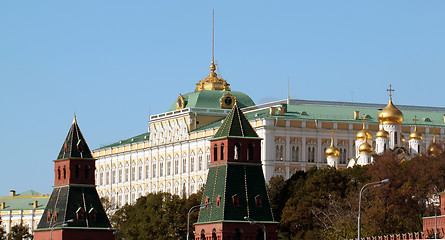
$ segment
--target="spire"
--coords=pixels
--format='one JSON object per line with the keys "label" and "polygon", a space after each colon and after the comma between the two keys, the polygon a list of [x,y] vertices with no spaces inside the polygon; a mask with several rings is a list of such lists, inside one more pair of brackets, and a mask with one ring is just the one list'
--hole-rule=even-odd
{"label": "spire", "polygon": [[212,59],[211,61],[209,77],[203,79],[196,84],[196,86],[195,91],[208,90],[216,90],[229,91],[231,90],[229,86],[231,86],[225,80],[219,77],[218,76],[216,72],[216,66],[214,58],[214,9],[212,12]]}
{"label": "spire", "polygon": [[333,147],[334,145],[334,132],[332,129],[331,134],[331,145],[329,146]]}
{"label": "spire", "polygon": [[365,121],[366,119],[365,114],[363,114],[362,119],[363,128],[361,129],[366,129],[365,125]]}
{"label": "spire", "polygon": [[245,116],[240,109],[236,101],[232,109],[225,119],[221,126],[218,130],[216,134],[214,135],[214,139],[220,138],[235,137],[255,138],[259,138],[257,134],[250,124]]}
{"label": "spire", "polygon": [[76,115],[74,115],[73,123],[72,124],[64,143],[59,153],[57,160],[71,158],[87,158],[91,159],[93,158],[90,150],[85,140],[77,123]]}

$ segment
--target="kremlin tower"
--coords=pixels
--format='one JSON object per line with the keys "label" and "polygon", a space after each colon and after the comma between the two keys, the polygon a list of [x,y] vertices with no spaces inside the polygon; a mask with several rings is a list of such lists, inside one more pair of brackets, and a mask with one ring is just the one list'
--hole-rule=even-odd
{"label": "kremlin tower", "polygon": [[56,160],[54,160],[54,166],[55,178],[53,191],[38,226],[34,233],[34,240],[46,240],[50,239],[59,240],[94,240],[98,239],[105,240],[114,240],[114,235],[109,220],[103,208],[96,190],[95,181],[95,161],[74,117],[73,122]]}

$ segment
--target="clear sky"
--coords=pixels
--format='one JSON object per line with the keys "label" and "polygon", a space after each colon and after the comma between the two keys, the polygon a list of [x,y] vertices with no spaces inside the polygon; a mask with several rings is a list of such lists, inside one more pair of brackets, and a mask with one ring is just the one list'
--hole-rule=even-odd
{"label": "clear sky", "polygon": [[0,1],[0,8],[0,114],[0,196],[7,195],[10,188],[21,192],[31,189],[44,193],[51,193],[54,176],[52,160],[56,158],[76,112],[79,125],[91,150],[147,131],[149,115],[166,112],[179,95],[193,91],[196,83],[208,75],[211,56],[212,9],[215,9],[215,55],[221,76],[230,83],[232,89],[246,93],[257,103],[287,98],[287,79],[290,78],[290,98],[381,103],[386,103],[388,98],[386,90],[391,83],[395,89],[393,103],[444,107],[445,71],[445,1],[392,0],[360,1],[351,0],[301,1],[104,1],[97,0],[57,1],[34,1]]}

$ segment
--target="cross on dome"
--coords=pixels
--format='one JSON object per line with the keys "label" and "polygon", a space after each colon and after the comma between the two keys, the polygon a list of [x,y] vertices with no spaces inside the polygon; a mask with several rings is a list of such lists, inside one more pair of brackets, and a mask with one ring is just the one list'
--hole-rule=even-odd
{"label": "cross on dome", "polygon": [[389,92],[390,99],[392,99],[392,97],[393,93],[391,93],[395,91],[396,90],[392,89],[392,86],[391,83],[389,89],[386,90]]}

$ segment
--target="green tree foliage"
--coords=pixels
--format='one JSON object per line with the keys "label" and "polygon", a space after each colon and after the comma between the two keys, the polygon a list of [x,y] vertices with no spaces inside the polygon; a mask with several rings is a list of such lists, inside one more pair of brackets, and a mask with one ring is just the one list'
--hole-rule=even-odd
{"label": "green tree foliage", "polygon": [[283,239],[344,239],[356,237],[359,192],[362,186],[367,183],[384,179],[391,179],[390,183],[377,187],[368,188],[362,195],[362,236],[372,236],[422,231],[422,217],[434,215],[434,211],[431,205],[425,204],[435,194],[445,189],[445,158],[441,157],[431,158],[420,156],[410,160],[400,160],[398,156],[389,152],[381,156],[375,156],[373,164],[345,169],[326,168],[322,169],[313,168],[306,172],[299,171],[286,181],[279,177],[271,178],[268,188],[271,204],[275,220],[280,221],[279,232],[279,237]]}
{"label": "green tree foliage", "polygon": [[[172,195],[168,193],[160,193],[152,194],[139,198],[134,205],[126,205],[115,212],[111,218],[112,226],[117,228],[117,239],[138,240],[148,240],[155,239],[159,240],[174,239],[186,239],[187,217],[188,211],[192,206],[200,204],[202,193],[197,194],[193,194],[188,198],[182,198],[176,195]],[[196,222],[198,215],[196,211],[191,217],[191,223]]]}
{"label": "green tree foliage", "polygon": [[33,237],[31,233],[30,232],[30,228],[21,224],[20,225],[16,225],[12,227],[8,235],[8,240],[17,240],[28,239],[32,239]]}

